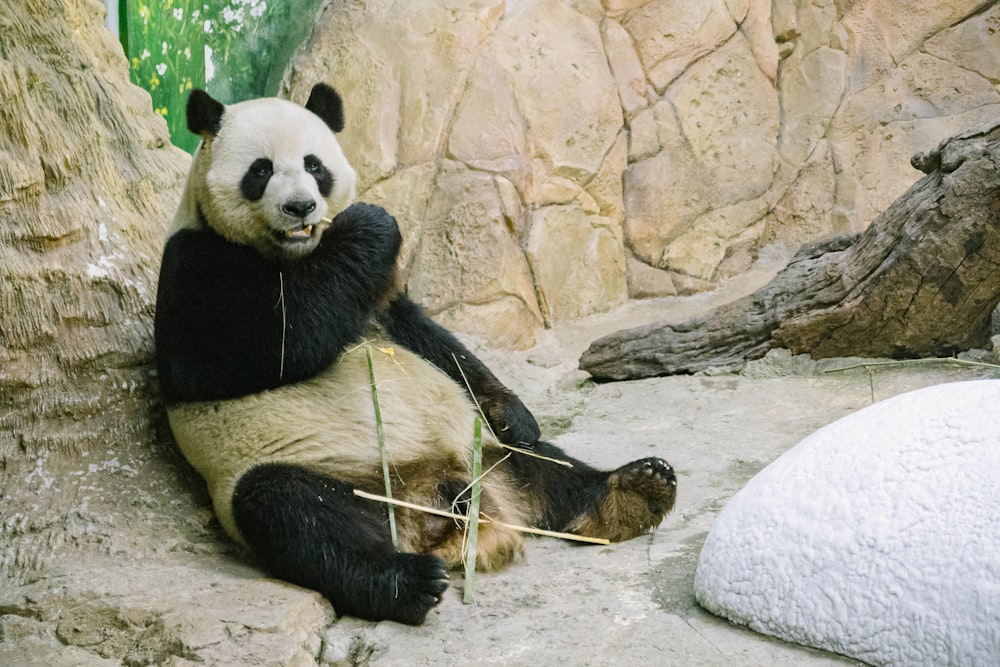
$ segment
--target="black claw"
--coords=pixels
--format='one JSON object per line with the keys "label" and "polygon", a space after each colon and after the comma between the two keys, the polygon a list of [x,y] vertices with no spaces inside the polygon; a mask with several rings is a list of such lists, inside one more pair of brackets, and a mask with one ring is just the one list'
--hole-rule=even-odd
{"label": "black claw", "polygon": [[666,485],[676,486],[676,474],[672,467],[665,461],[659,458],[648,458],[636,461],[621,470],[626,474],[636,476],[642,476]]}

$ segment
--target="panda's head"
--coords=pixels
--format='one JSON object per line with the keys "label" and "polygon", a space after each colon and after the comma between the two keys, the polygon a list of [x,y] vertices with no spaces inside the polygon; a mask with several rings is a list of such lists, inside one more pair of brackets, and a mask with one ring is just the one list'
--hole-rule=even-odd
{"label": "panda's head", "polygon": [[351,203],[355,195],[356,173],[346,159],[334,134],[344,128],[343,107],[339,96],[329,85],[317,84],[304,107],[278,98],[257,99],[225,106],[201,90],[193,90],[187,104],[188,129],[202,136],[202,142],[195,154],[184,198],[170,232],[207,226],[230,242],[250,246],[272,261],[287,262],[306,256],[315,249],[328,222]]}

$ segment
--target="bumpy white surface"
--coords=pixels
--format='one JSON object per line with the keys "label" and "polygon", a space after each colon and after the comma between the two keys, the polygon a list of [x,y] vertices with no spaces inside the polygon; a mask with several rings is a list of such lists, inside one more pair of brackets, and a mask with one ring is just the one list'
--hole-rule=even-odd
{"label": "bumpy white surface", "polygon": [[770,636],[839,653],[876,665],[1000,665],[1000,381],[986,380],[939,385],[898,396],[861,410],[815,432],[754,477],[723,509],[706,540],[695,575],[697,601],[711,612]]}

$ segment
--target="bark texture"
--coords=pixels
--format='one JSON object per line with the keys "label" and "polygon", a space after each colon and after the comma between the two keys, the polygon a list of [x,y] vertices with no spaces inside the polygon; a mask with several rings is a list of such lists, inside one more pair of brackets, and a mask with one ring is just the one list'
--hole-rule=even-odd
{"label": "bark texture", "polygon": [[126,59],[112,34],[101,28],[102,7],[96,2],[38,1],[9,3],[0,16],[0,100],[0,358],[0,460],[51,451],[80,454],[106,442],[112,432],[123,436],[142,429],[143,415],[133,407],[145,384],[152,353],[151,323],[162,234],[173,208],[188,159],[170,145],[165,126],[152,112],[148,95],[128,83]]}
{"label": "bark texture", "polygon": [[990,318],[1000,299],[1000,125],[955,136],[928,153],[915,155],[911,163],[926,174],[855,239],[843,238],[804,247],[770,283],[749,296],[681,325],[657,324],[621,331],[594,341],[580,359],[580,367],[599,380],[618,380],[696,372],[715,366],[737,367],[777,346],[818,358],[845,356],[908,358],[950,355],[963,350],[990,345]]}
{"label": "bark texture", "polygon": [[13,582],[26,578],[62,543],[99,544],[112,526],[92,520],[91,509],[124,501],[119,495],[97,493],[89,474],[99,470],[130,479],[135,489],[150,489],[148,481],[136,482],[144,461],[148,461],[158,419],[151,385],[152,325],[157,271],[163,234],[180,192],[189,157],[170,145],[164,121],[153,113],[148,94],[128,83],[127,60],[113,35],[103,28],[103,6],[95,0],[33,0],[8,2],[0,13],[0,446],[0,544],[17,545],[0,552],[0,579]]}

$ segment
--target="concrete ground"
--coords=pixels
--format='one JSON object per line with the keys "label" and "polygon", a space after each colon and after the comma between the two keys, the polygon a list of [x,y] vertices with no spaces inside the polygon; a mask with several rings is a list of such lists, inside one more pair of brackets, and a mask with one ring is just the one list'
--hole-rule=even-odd
{"label": "concrete ground", "polygon": [[[754,287],[745,282],[705,297],[633,304],[622,311],[557,328],[526,353],[477,350],[535,413],[545,436],[589,463],[610,468],[651,454],[666,458],[679,473],[678,502],[659,529],[647,536],[611,546],[580,546],[547,538],[530,540],[524,562],[499,573],[476,576],[474,605],[462,604],[462,576],[456,573],[444,599],[421,627],[334,618],[328,604],[314,593],[266,578],[228,544],[211,515],[203,485],[181,463],[168,484],[163,484],[162,462],[116,460],[116,468],[90,465],[86,489],[59,535],[24,534],[15,545],[0,545],[0,557],[23,560],[30,575],[0,589],[0,665],[92,666],[131,665],[369,665],[373,666],[468,665],[703,665],[858,665],[852,660],[775,640],[735,626],[700,609],[691,589],[701,545],[724,503],[758,471],[816,429],[874,401],[934,383],[991,375],[991,370],[941,363],[849,369],[857,360],[814,361],[777,350],[743,370],[596,385],[576,368],[576,360],[589,341],[607,332],[653,319],[679,320]],[[146,479],[144,471],[156,463],[157,474]]]}

